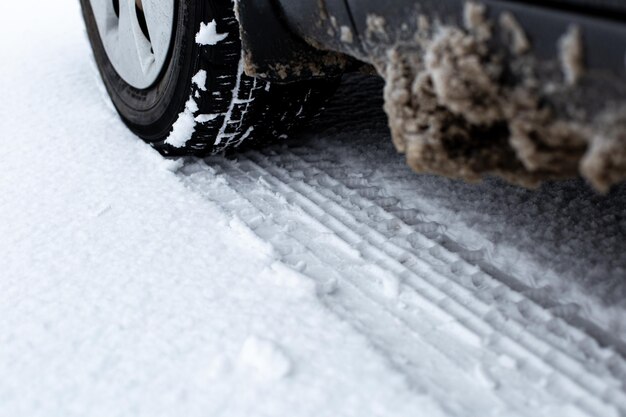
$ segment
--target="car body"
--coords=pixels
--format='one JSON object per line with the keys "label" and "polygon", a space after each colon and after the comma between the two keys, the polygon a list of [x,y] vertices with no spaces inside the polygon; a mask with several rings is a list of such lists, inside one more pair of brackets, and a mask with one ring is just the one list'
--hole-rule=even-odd
{"label": "car body", "polygon": [[[584,176],[599,190],[608,191],[613,184],[626,180],[626,4],[618,0],[474,1],[450,0],[173,0],[82,0],[91,40],[105,83],[121,116],[131,129],[166,156],[215,153],[288,135],[291,128],[304,121],[331,94],[342,75],[355,70],[379,75],[386,80],[385,97],[394,144],[415,170],[474,180],[493,174],[523,185],[536,187],[541,181]],[[127,34],[128,41],[119,41],[115,34]],[[143,48],[138,61],[131,52]],[[170,25],[161,22],[169,14]],[[170,39],[168,51],[160,52]],[[130,70],[120,76],[125,64]]]}

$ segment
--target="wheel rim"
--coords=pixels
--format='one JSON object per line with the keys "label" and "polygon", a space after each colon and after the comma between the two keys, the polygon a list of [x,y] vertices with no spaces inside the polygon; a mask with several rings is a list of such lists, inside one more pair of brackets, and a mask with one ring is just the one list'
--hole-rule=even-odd
{"label": "wheel rim", "polygon": [[174,28],[175,0],[90,0],[91,5],[101,39],[108,58],[116,71],[125,82],[138,89],[145,89],[151,86],[157,79],[166,63],[171,46],[171,41]]}

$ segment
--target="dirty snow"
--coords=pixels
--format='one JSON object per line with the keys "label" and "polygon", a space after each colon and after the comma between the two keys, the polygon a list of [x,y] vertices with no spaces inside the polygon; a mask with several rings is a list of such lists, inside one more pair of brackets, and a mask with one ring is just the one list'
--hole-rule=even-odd
{"label": "dirty snow", "polygon": [[559,44],[559,57],[566,82],[571,85],[578,83],[584,74],[585,70],[584,63],[584,54],[582,36],[580,28],[576,26],[571,26],[566,34],[561,37]]}
{"label": "dirty snow", "polygon": [[[0,377],[0,416],[398,416],[527,416],[622,415],[625,409],[623,344],[626,318],[625,197],[623,186],[608,196],[596,196],[582,181],[548,184],[535,193],[491,180],[478,186],[410,172],[392,148],[380,104],[366,95],[380,93],[377,83],[355,84],[342,92],[327,114],[290,143],[234,160],[218,157],[205,161],[167,161],[128,132],[106,100],[91,61],[77,2],[66,0],[53,3],[40,0],[32,3],[9,2],[0,6],[0,44],[3,50],[0,111],[3,151],[0,157]],[[597,329],[593,333],[572,317],[590,321]]]}

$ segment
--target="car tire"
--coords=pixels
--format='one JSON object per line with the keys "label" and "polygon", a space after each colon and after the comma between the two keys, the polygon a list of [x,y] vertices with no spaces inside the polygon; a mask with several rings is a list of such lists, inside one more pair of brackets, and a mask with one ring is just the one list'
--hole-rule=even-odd
{"label": "car tire", "polygon": [[[93,0],[81,0],[83,14],[96,63],[106,88],[114,105],[125,124],[138,136],[166,156],[178,156],[189,155],[204,156],[247,145],[284,137],[296,126],[313,114],[336,89],[339,80],[315,80],[286,84],[274,84],[245,75],[238,22],[235,16],[232,0],[196,0],[174,1],[172,33],[167,55],[159,74],[148,87],[134,85],[121,75],[110,58],[92,6]],[[121,1],[123,8],[128,0],[101,0],[116,3],[119,11]],[[203,41],[201,28],[210,35]]]}

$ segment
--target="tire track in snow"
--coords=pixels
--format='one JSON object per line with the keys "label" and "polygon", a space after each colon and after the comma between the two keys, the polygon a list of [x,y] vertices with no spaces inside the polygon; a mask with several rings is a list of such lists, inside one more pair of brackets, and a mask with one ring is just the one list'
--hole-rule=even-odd
{"label": "tire track in snow", "polygon": [[291,150],[363,196],[379,202],[379,192],[395,201],[383,206],[406,207],[402,217],[409,224],[422,221],[427,234],[453,252],[458,253],[493,276],[595,338],[600,344],[615,349],[626,359],[626,293],[624,243],[626,239],[626,187],[617,187],[609,196],[598,196],[581,181],[567,181],[546,184],[537,190],[527,190],[487,179],[479,184],[471,184],[429,175],[417,175],[409,169],[391,144],[385,114],[382,110],[382,82],[372,77],[348,76],[322,118],[313,121],[304,138],[288,145]]}
{"label": "tire track in snow", "polygon": [[[282,261],[314,279],[320,287],[320,297],[329,308],[362,333],[419,392],[427,392],[443,404],[450,403],[446,380],[446,370],[468,378],[468,388],[476,378],[493,387],[492,395],[480,401],[491,401],[493,407],[527,415],[530,400],[573,404],[590,415],[619,415],[626,412],[626,397],[623,390],[623,361],[612,352],[601,348],[591,337],[564,322],[530,300],[428,237],[433,225],[416,223],[412,227],[395,215],[343,185],[296,155],[288,153],[275,160],[258,153],[243,154],[239,163],[219,157],[209,159],[210,165],[219,167],[219,174],[202,164],[187,166],[183,178],[188,185],[242,220],[262,239],[272,244]],[[468,396],[455,405],[470,411],[473,405]],[[427,366],[421,361],[425,351],[432,362]],[[523,399],[513,387],[524,384]],[[394,203],[384,196],[383,202]],[[522,374],[523,382],[514,374]]]}
{"label": "tire track in snow", "polygon": [[[264,180],[253,180],[244,171],[236,172],[227,164],[228,176],[222,175],[215,177],[212,169],[205,167],[204,173],[193,169],[186,181],[188,185],[242,220],[254,230],[264,244],[269,240],[281,257],[281,261],[296,271],[306,267],[306,274],[317,282],[320,298],[329,309],[364,335],[368,342],[374,345],[379,353],[388,359],[396,371],[407,376],[408,382],[420,393],[426,393],[437,398],[444,408],[449,408],[449,384],[441,383],[440,379],[446,379],[446,371],[457,370],[457,365],[451,366],[448,359],[433,346],[424,343],[412,333],[407,336],[398,316],[383,308],[386,298],[379,282],[381,270],[373,274],[354,250],[332,234],[309,222],[302,212],[289,207],[283,196],[266,190],[259,191],[258,183]],[[435,385],[409,377],[408,368],[417,369],[423,373],[425,355],[432,372],[439,374]],[[483,398],[487,395],[480,390],[469,398],[480,398],[480,404],[488,403],[488,409],[512,409],[511,405],[502,403],[498,398]],[[462,414],[470,410],[485,410],[484,406],[473,407],[471,402],[460,400],[456,405],[456,414]],[[466,381],[469,393],[476,391],[472,385],[472,380],[455,372],[448,372],[456,377],[454,383],[461,379]],[[436,314],[429,310],[428,316],[431,320],[440,321],[441,311]],[[310,247],[313,241],[321,242],[328,250]],[[336,267],[347,263],[350,267],[338,272]],[[298,219],[299,227],[295,229],[292,220],[294,214]],[[396,352],[389,352],[388,345],[396,345]],[[424,326],[424,332],[432,332],[432,326]],[[401,357],[398,351],[407,350]],[[462,354],[456,361],[462,361]]]}
{"label": "tire track in snow", "polygon": [[[399,199],[389,196],[387,192],[372,184],[369,179],[351,177],[355,167],[340,164],[341,158],[328,149],[325,155],[319,149],[304,148],[293,148],[290,152],[272,156],[282,166],[288,169],[298,169],[305,165],[312,175],[318,175],[320,171],[328,178],[321,183],[330,189],[342,184],[347,190],[343,192],[357,194],[366,200],[370,200],[415,229],[437,242],[449,252],[459,256],[467,263],[479,269],[494,279],[519,293],[523,293],[525,297],[557,317],[590,336],[602,346],[612,348],[622,356],[615,361],[626,358],[626,342],[615,333],[582,316],[580,306],[564,304],[550,297],[546,297],[545,289],[532,287],[519,278],[501,271],[498,267],[490,263],[483,250],[467,250],[463,245],[447,234],[447,226],[430,220],[429,216],[416,209],[408,209],[398,208]],[[457,267],[456,259],[443,259],[445,263]],[[626,380],[626,367],[620,366],[619,374]]]}
{"label": "tire track in snow", "polygon": [[[590,322],[586,321],[566,306],[551,304],[543,305],[541,298],[537,292],[513,277],[503,273],[486,261],[480,251],[468,250],[445,233],[445,227],[437,223],[428,221],[426,216],[413,209],[396,208],[397,200],[386,196],[384,191],[371,185],[364,179],[349,179],[348,172],[341,169],[339,163],[333,163],[335,175],[327,174],[326,164],[319,168],[294,152],[286,152],[279,156],[271,155],[265,157],[274,159],[272,165],[282,167],[288,177],[290,171],[303,173],[297,179],[318,190],[325,197],[339,204],[343,201],[349,201],[353,207],[344,207],[355,214],[364,213],[358,220],[375,224],[373,216],[383,219],[385,224],[377,227],[390,241],[409,250],[425,251],[432,256],[432,265],[439,265],[444,274],[451,269],[457,272],[456,279],[460,279],[460,283],[472,290],[479,286],[489,285],[492,294],[498,294],[500,304],[504,300],[502,293],[504,288],[509,289],[509,307],[527,316],[529,320],[535,317],[539,322],[550,321],[552,326],[561,326],[559,318],[578,329],[576,342],[581,343],[585,340],[599,341],[601,346],[608,346],[623,354],[623,342]],[[613,365],[621,380],[626,380],[626,365]],[[585,355],[594,356],[599,361],[606,359],[597,355],[597,350],[584,351]],[[569,342],[556,335],[552,340],[556,344],[567,345]],[[416,235],[427,242],[416,245]],[[502,313],[507,314],[506,310],[502,308]],[[346,183],[351,184],[353,188],[349,188]],[[468,280],[463,274],[471,276]],[[487,302],[494,301],[490,297]],[[524,294],[521,298],[518,293]]]}
{"label": "tire track in snow", "polygon": [[[464,263],[461,256],[450,252],[424,235],[426,242],[421,244],[418,252],[411,252],[389,242],[412,236],[415,241],[414,231],[404,223],[392,217],[393,231],[389,227],[377,228],[378,221],[369,216],[356,220],[351,213],[369,212],[379,219],[387,217],[382,209],[355,196],[346,188],[336,182],[334,191],[327,187],[332,184],[321,170],[314,174],[328,181],[322,185],[323,195],[308,183],[311,179],[312,170],[301,158],[299,168],[307,166],[308,174],[301,179],[290,178],[290,173],[299,171],[297,167],[282,168],[262,157],[251,153],[254,162],[264,164],[261,174],[272,175],[276,181],[275,188],[287,188],[282,192],[289,193],[289,187],[298,192],[301,200],[308,200],[325,209],[325,214],[343,220],[346,229],[358,228],[360,223],[367,226],[361,228],[358,236],[369,240],[370,244],[386,253],[393,262],[384,264],[385,269],[394,271],[394,259],[399,259],[414,275],[409,275],[402,269],[395,271],[407,283],[415,282],[413,287],[417,292],[423,282],[431,282],[433,290],[442,292],[432,296],[455,301],[459,304],[448,303],[443,308],[454,311],[457,306],[458,321],[476,329],[477,336],[484,340],[492,334],[489,330],[481,332],[483,323],[476,323],[473,327],[469,320],[465,322],[468,312],[491,326],[491,330],[501,336],[508,336],[510,340],[523,347],[537,359],[569,376],[574,383],[604,399],[605,393],[596,390],[595,386],[601,386],[607,376],[611,376],[611,369],[605,365],[603,369],[598,369],[597,380],[591,382],[591,372],[578,360],[590,358],[601,363],[605,358],[601,348],[582,351],[571,349],[572,341],[583,346],[594,346],[596,342],[577,329],[561,327],[558,319],[522,295],[515,292],[481,271],[475,272],[471,278],[480,280],[480,292],[497,294],[497,305],[493,306],[482,300],[475,294],[476,288],[467,288],[457,281],[464,277],[453,274],[446,274],[447,265]],[[345,208],[339,204],[349,198],[351,207]],[[385,233],[382,239],[367,239],[378,233]],[[612,396],[623,406],[625,400],[609,394],[607,400]],[[471,271],[472,265],[464,264],[462,270]],[[292,202],[300,206],[304,205],[293,197]],[[519,338],[515,334],[525,334]],[[562,338],[565,333],[570,338]]]}

